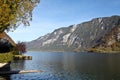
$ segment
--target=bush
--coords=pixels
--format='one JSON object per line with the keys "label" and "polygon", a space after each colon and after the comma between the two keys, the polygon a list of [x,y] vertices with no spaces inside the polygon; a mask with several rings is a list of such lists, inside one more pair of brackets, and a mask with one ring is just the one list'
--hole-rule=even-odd
{"label": "bush", "polygon": [[0,53],[0,63],[4,63],[9,62],[13,60],[13,53],[11,52],[7,53]]}
{"label": "bush", "polygon": [[20,53],[18,54],[22,54],[26,52],[26,46],[24,42],[18,42],[17,45],[17,51]]}

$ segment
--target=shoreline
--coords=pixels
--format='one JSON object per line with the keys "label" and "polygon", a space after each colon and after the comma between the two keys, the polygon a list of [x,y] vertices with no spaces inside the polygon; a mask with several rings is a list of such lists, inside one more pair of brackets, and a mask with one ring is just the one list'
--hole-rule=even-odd
{"label": "shoreline", "polygon": [[12,63],[7,62],[9,63],[0,63],[0,72],[3,71],[10,71],[11,69],[10,64]]}
{"label": "shoreline", "polygon": [[120,52],[120,51],[108,51],[96,49],[90,49],[92,50],[87,50],[88,52],[99,53],[112,54],[119,54]]}
{"label": "shoreline", "polygon": [[[83,51],[79,52],[71,51],[71,53],[73,52],[78,53],[82,53],[87,52],[99,54],[120,54],[120,51],[104,51],[98,50],[100,51]],[[34,51],[30,50],[32,51],[26,51],[29,52],[68,52],[69,54],[70,51],[36,51],[32,50]]]}

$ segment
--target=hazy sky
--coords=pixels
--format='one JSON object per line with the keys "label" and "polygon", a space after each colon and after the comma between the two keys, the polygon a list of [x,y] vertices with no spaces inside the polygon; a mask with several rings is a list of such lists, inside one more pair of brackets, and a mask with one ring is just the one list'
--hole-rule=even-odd
{"label": "hazy sky", "polygon": [[66,27],[73,24],[77,24],[82,22],[91,20],[92,18],[99,17],[109,16],[116,15],[120,15],[120,0],[41,0],[40,4],[34,9],[33,14],[33,21],[29,23],[32,25],[26,27],[22,25],[13,32],[9,32],[8,34],[13,40],[17,42],[18,41],[30,41],[35,39],[46,34],[51,32],[55,29],[59,28],[60,27]]}

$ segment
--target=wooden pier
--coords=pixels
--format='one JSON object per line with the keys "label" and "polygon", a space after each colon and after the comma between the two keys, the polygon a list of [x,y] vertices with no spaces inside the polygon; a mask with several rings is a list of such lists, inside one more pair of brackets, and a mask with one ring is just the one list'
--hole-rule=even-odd
{"label": "wooden pier", "polygon": [[15,60],[32,60],[32,56],[19,55],[16,55],[12,58]]}

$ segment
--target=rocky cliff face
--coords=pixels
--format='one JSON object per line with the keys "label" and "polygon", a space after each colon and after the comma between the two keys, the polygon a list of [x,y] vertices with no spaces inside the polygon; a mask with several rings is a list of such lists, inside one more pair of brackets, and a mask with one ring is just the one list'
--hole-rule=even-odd
{"label": "rocky cliff face", "polygon": [[[84,51],[90,48],[97,46],[97,45],[102,43],[102,38],[106,35],[111,32],[111,30],[115,28],[116,26],[120,25],[120,16],[113,16],[109,17],[102,17],[93,19],[90,21],[75,25],[71,25],[67,27],[60,28],[55,30],[51,33],[47,34],[44,36],[40,37],[37,39],[33,41],[29,42],[26,43],[28,51],[29,50],[33,50],[50,51]],[[119,36],[118,37],[119,39]]]}
{"label": "rocky cliff face", "polygon": [[112,53],[116,52],[114,53],[119,52],[120,52],[120,25],[119,25],[115,27],[108,33],[100,39],[101,43],[97,45],[90,49],[91,51],[102,52],[114,52]]}

